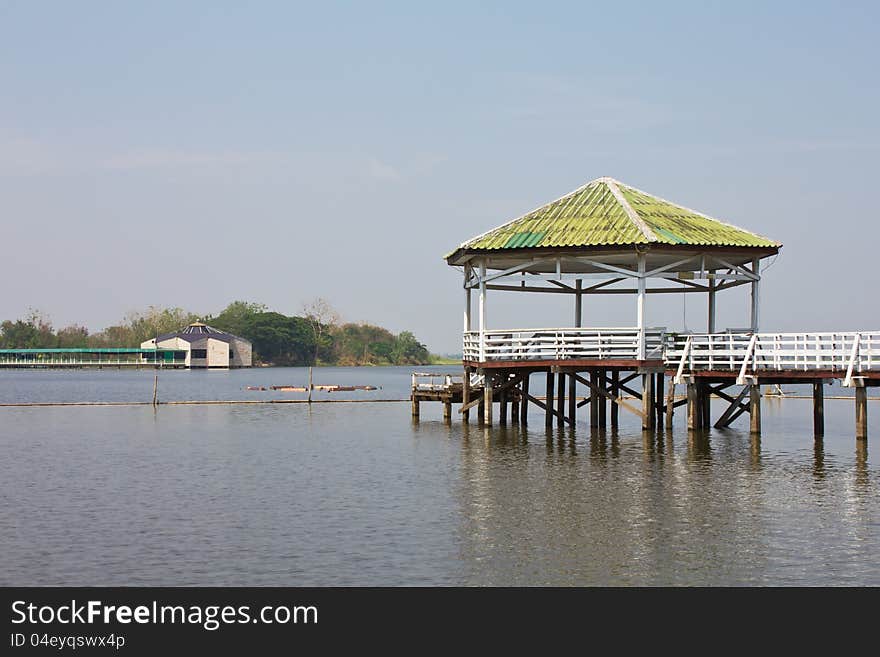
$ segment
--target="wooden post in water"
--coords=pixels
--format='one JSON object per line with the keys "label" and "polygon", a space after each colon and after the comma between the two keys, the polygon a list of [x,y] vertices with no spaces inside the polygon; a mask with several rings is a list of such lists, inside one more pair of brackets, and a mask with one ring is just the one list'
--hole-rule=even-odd
{"label": "wooden post in water", "polygon": [[856,438],[859,440],[867,440],[868,435],[867,430],[867,388],[863,385],[858,385],[855,390],[856,422]]}
{"label": "wooden post in water", "polygon": [[[312,403],[313,377],[312,367],[309,367],[308,393],[308,403],[310,404]],[[418,416],[417,409],[412,415]],[[414,404],[416,404],[415,397],[413,397],[414,401]]]}
{"label": "wooden post in water", "polygon": [[591,384],[590,389],[590,427],[595,428],[599,427],[599,393],[596,391],[599,384],[598,373],[597,369],[591,369],[589,375]]}
{"label": "wooden post in water", "polygon": [[700,428],[699,423],[698,403],[697,394],[697,384],[689,381],[686,385],[687,395],[687,425],[689,430],[696,430]]}
{"label": "wooden post in water", "polygon": [[673,427],[675,386],[674,379],[670,378],[666,404],[666,409],[665,428],[671,430]]}
{"label": "wooden post in water", "polygon": [[656,373],[655,400],[655,404],[654,411],[656,415],[656,426],[662,426],[663,424],[664,409],[663,405],[664,397],[665,374],[662,372]]}
{"label": "wooden post in water", "polygon": [[[598,404],[598,426],[601,428],[607,428],[607,415],[608,399],[603,395],[597,393],[596,400]],[[602,369],[598,371],[597,382],[601,389],[602,390],[607,390],[606,370]]]}
{"label": "wooden post in water", "polygon": [[552,426],[554,401],[554,392],[555,378],[551,370],[548,369],[547,373],[546,386],[545,406],[546,416],[546,426],[548,427]]}
{"label": "wooden post in water", "polygon": [[493,400],[493,375],[486,372],[484,376],[484,424],[487,426],[492,426]]}
{"label": "wooden post in water", "polygon": [[[465,367],[464,372],[462,394],[462,406],[466,407],[470,401],[470,385],[471,367]],[[462,411],[462,420],[465,424],[469,423],[470,409]]]}
{"label": "wooden post in water", "polygon": [[823,382],[820,378],[813,382],[813,414],[814,436],[819,437],[824,435],[824,395]]}
{"label": "wooden post in water", "polygon": [[156,407],[158,403],[157,399],[158,383],[158,374],[156,374],[154,378],[154,383],[152,403],[153,406]]}
{"label": "wooden post in water", "polygon": [[557,425],[560,427],[564,427],[565,421],[565,375],[562,371],[557,374]]}
{"label": "wooden post in water", "polygon": [[529,392],[530,371],[524,374],[521,386],[522,386],[522,395],[520,411],[521,415],[520,421],[523,425],[527,425],[529,398],[528,400]]}
{"label": "wooden post in water", "polygon": [[573,426],[575,422],[577,405],[577,380],[573,374],[569,376],[568,405],[568,415]]}
{"label": "wooden post in water", "polygon": [[653,387],[653,374],[647,373],[642,375],[642,383],[643,387],[642,394],[642,430],[648,430],[653,429],[655,420],[653,404],[654,396]]}
{"label": "wooden post in water", "polygon": [[[615,402],[611,402],[610,407],[610,421],[612,430],[617,431],[619,424],[619,405]],[[620,376],[619,370],[613,370],[611,374],[611,393],[616,397],[620,396],[619,384]]]}
{"label": "wooden post in water", "polygon": [[[416,394],[417,390],[416,376],[414,372],[412,376],[411,397],[411,414],[413,419],[418,420],[420,413],[420,403]],[[310,366],[309,371],[309,398],[308,403],[311,404],[312,378],[312,369]]]}
{"label": "wooden post in water", "polygon": [[507,377],[506,373],[500,376],[501,386],[498,393],[499,416],[498,417],[500,426],[503,426],[507,424],[508,396],[508,391],[504,386],[507,382]]}
{"label": "wooden post in water", "polygon": [[757,382],[750,385],[750,430],[751,434],[761,435],[761,399],[760,386]]}
{"label": "wooden post in water", "polygon": [[521,397],[518,386],[514,385],[509,390],[511,409],[510,413],[511,415],[510,419],[512,424],[516,424],[520,422],[520,407]]}
{"label": "wooden post in water", "polygon": [[701,428],[708,429],[711,425],[711,386],[707,383],[700,383],[698,392],[700,401]]}

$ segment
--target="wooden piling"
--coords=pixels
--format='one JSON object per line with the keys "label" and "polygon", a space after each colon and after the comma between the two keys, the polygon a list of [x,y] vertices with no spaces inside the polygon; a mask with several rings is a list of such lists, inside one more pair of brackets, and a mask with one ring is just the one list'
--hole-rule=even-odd
{"label": "wooden piling", "polygon": [[666,409],[665,428],[671,430],[673,427],[675,387],[674,379],[670,378],[666,402]]}
{"label": "wooden piling", "polygon": [[647,373],[642,375],[642,430],[649,430],[654,428],[654,418],[655,420],[653,405],[654,396],[653,387],[653,374]]}
{"label": "wooden piling", "polygon": [[498,405],[499,407],[498,422],[500,426],[505,426],[507,423],[508,397],[508,390],[502,386],[507,382],[507,376],[503,374],[500,378],[502,385],[498,392]]}
{"label": "wooden piling", "polygon": [[492,426],[493,420],[493,376],[487,372],[484,377],[484,424],[487,426]]}
{"label": "wooden piling", "polygon": [[418,419],[420,416],[420,403],[418,398],[416,395],[415,391],[413,391],[412,396],[412,403],[411,414],[414,419]]}
{"label": "wooden piling", "polygon": [[452,404],[451,399],[448,399],[443,402],[444,407],[443,412],[443,418],[446,423],[450,423],[452,416]]}
{"label": "wooden piling", "polygon": [[560,427],[564,427],[565,423],[565,375],[562,371],[557,374],[557,425]]}
{"label": "wooden piling", "polygon": [[600,396],[596,389],[599,384],[597,369],[596,371],[595,369],[590,371],[589,375],[591,384],[590,391],[590,424],[591,428],[599,427],[599,410]]}
{"label": "wooden piling", "polygon": [[856,438],[859,440],[867,440],[867,388],[862,385],[855,388],[856,431]]}
{"label": "wooden piling", "polygon": [[700,428],[699,424],[700,416],[698,412],[697,385],[691,381],[686,384],[687,394],[687,426],[689,430],[696,430]]}
{"label": "wooden piling", "polygon": [[750,416],[750,433],[758,435],[761,433],[761,400],[760,385],[755,383],[750,386],[750,408],[749,412]]}
{"label": "wooden piling", "polygon": [[[465,367],[464,370],[463,386],[462,391],[462,406],[466,408],[470,401],[470,387],[471,367]],[[462,412],[462,422],[468,425],[470,416],[470,409],[469,409]]]}
{"label": "wooden piling", "polygon": [[[596,400],[598,404],[598,426],[601,428],[607,428],[607,412],[608,400],[604,395],[598,394]],[[598,371],[597,382],[601,388],[601,390],[607,390],[606,372],[604,369]]]}
{"label": "wooden piling", "polygon": [[665,374],[662,372],[656,373],[655,399],[656,426],[660,427],[663,425],[664,415],[664,396]]}
{"label": "wooden piling", "polygon": [[510,419],[512,424],[516,424],[520,422],[520,408],[521,396],[519,393],[519,388],[515,385],[509,389],[509,395],[511,408],[510,413]]}
{"label": "wooden piling", "polygon": [[823,381],[819,379],[813,382],[813,414],[814,436],[819,437],[824,435],[824,396]]}
{"label": "wooden piling", "polygon": [[546,426],[548,427],[552,426],[553,419],[554,393],[555,378],[551,370],[547,370],[545,406],[546,416]]}
{"label": "wooden piling", "polygon": [[[610,403],[610,421],[612,430],[617,430],[619,425],[619,405],[615,402]],[[620,375],[619,370],[613,370],[611,374],[611,394],[616,398],[620,395],[619,386]]]}
{"label": "wooden piling", "polygon": [[573,426],[575,422],[577,405],[577,381],[574,375],[570,375],[569,378],[568,403],[568,415]]}
{"label": "wooden piling", "polygon": [[522,401],[520,409],[521,417],[520,421],[523,425],[527,425],[529,400],[529,390],[530,372],[525,372],[521,385],[522,393]]}

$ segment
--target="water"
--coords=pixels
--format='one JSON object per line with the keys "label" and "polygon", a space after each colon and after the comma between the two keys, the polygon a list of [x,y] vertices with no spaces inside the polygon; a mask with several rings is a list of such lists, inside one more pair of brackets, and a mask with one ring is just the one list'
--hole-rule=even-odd
{"label": "water", "polygon": [[[679,413],[673,435],[646,437],[625,412],[618,437],[586,427],[546,432],[536,408],[529,429],[444,425],[439,404],[423,404],[421,423],[412,424],[408,403],[204,406],[17,407],[0,409],[0,585],[739,585],[880,585],[880,471],[872,450],[854,439],[854,408],[850,400],[826,400],[827,437],[816,444],[811,435],[811,402],[791,398],[764,402],[764,434],[759,441],[749,437],[745,417],[731,430],[689,437]],[[152,393],[152,371],[0,372],[0,401],[148,400]],[[242,386],[305,382],[302,369],[162,373],[160,398],[248,398]],[[359,395],[404,398],[408,392],[410,368],[315,369],[315,382],[379,384],[384,389]],[[869,416],[880,409],[870,401]]]}

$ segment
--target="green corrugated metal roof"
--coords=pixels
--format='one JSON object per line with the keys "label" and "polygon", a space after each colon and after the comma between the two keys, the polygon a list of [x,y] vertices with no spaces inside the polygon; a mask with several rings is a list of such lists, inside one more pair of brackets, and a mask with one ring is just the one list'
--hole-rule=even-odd
{"label": "green corrugated metal roof", "polygon": [[540,247],[577,247],[650,244],[745,247],[780,247],[777,242],[662,199],[606,177],[594,180],[571,193],[465,243],[460,248],[489,250]]}

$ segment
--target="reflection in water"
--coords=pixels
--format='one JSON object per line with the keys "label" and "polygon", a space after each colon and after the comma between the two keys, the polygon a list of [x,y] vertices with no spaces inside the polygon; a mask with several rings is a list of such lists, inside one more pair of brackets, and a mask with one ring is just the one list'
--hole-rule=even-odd
{"label": "reflection in water", "polygon": [[755,469],[761,465],[762,449],[761,436],[757,434],[750,434],[750,463]]}
{"label": "reflection in water", "polygon": [[823,437],[819,436],[814,438],[814,446],[813,475],[818,482],[825,478],[825,458],[824,441]]}
{"label": "reflection in water", "polygon": [[409,424],[409,404],[205,407],[30,409],[0,410],[0,568],[0,584],[485,585],[880,584],[880,561],[866,557],[880,549],[878,476],[864,440],[853,446],[851,406],[829,403],[825,442],[810,444],[810,404],[787,399],[776,416],[768,413],[762,440],[752,439],[746,429],[689,433],[643,432],[632,417],[614,434],[579,423],[574,429],[510,424],[505,428],[442,423],[442,409],[423,405],[421,424]]}
{"label": "reflection in water", "polygon": [[855,480],[856,485],[864,489],[868,488],[869,480],[868,457],[868,440],[856,440],[856,448],[855,471],[856,475]]}
{"label": "reflection in water", "polygon": [[711,444],[709,436],[709,432],[701,430],[688,430],[688,452],[692,460],[696,462],[706,460],[711,460]]}

